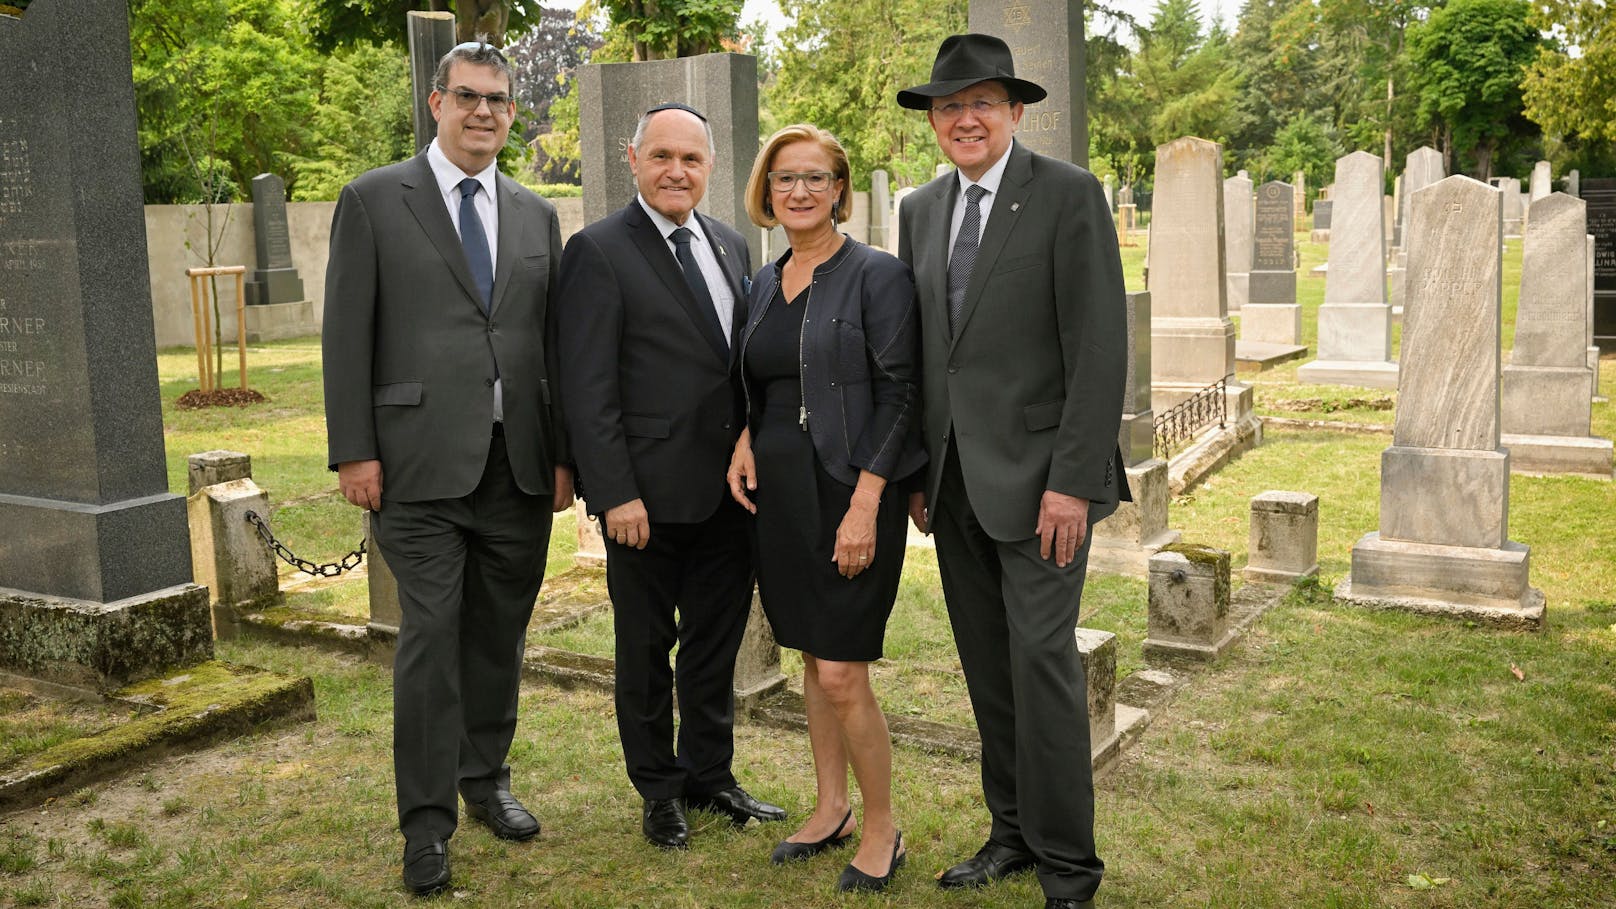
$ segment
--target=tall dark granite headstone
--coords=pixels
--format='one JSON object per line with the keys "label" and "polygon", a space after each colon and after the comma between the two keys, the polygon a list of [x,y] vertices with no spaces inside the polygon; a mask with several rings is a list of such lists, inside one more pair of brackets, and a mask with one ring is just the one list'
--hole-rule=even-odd
{"label": "tall dark granite headstone", "polygon": [[1026,107],[1015,138],[1033,151],[1086,167],[1089,158],[1085,100],[1085,48],[1082,0],[971,0],[969,7],[969,30],[998,37],[1008,43],[1013,55],[1016,76],[1037,83],[1049,93],[1044,100]]}
{"label": "tall dark granite headstone", "polygon": [[292,261],[284,182],[279,176],[265,173],[255,177],[252,182],[254,232],[257,267],[245,286],[247,305],[267,305],[301,301],[305,299],[303,284]]}
{"label": "tall dark granite headstone", "polygon": [[1276,303],[1287,304],[1295,302],[1294,188],[1285,183],[1271,180],[1259,187],[1256,192],[1254,255],[1251,277],[1250,302],[1262,304]]}
{"label": "tall dark granite headstone", "polygon": [[717,149],[715,164],[699,209],[751,237],[756,237],[744,206],[744,190],[758,147],[757,58],[748,55],[722,53],[633,63],[589,64],[580,69],[580,137],[585,222],[592,223],[634,200],[637,191],[626,155],[639,119],[646,110],[663,102],[682,102],[702,112],[709,122]]}
{"label": "tall dark granite headstone", "polygon": [[1594,341],[1605,355],[1616,352],[1616,178],[1587,178],[1580,181],[1581,198],[1586,202],[1587,230],[1594,238]]}
{"label": "tall dark granite headstone", "polygon": [[0,94],[0,529],[0,668],[76,684],[107,685],[212,654],[207,590],[193,585],[185,499],[168,492],[147,260],[127,8],[123,0],[35,0],[21,18],[0,16],[0,58],[6,61],[8,84]]}

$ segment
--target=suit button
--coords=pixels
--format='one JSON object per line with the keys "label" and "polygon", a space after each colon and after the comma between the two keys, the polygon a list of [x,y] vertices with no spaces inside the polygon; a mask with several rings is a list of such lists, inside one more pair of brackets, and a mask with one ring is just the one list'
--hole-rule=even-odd
{"label": "suit button", "polygon": [[485,387],[493,387],[496,381],[492,378],[485,378]]}
{"label": "suit button", "polygon": [[723,424],[723,429],[728,430],[731,428],[731,423],[727,422]]}
{"label": "suit button", "polygon": [[956,365],[950,365],[947,370],[949,374],[957,374],[960,368]]}

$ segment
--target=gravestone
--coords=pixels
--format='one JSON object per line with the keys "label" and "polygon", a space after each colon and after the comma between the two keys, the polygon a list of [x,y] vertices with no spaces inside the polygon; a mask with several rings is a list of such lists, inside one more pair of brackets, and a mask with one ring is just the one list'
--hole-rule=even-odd
{"label": "gravestone", "polygon": [[437,134],[437,123],[431,112],[428,99],[434,88],[432,83],[439,62],[456,44],[454,13],[449,12],[408,10],[406,14],[407,35],[412,87],[412,121],[414,129],[415,150],[420,151],[430,144]]}
{"label": "gravestone", "polygon": [[1130,357],[1126,376],[1119,441],[1133,502],[1121,502],[1115,514],[1093,526],[1094,537],[1089,565],[1097,570],[1143,577],[1146,573],[1150,554],[1178,540],[1181,533],[1167,528],[1167,514],[1170,495],[1168,465],[1153,455],[1153,412],[1151,408],[1151,299],[1149,291],[1126,292],[1127,330]]}
{"label": "gravestone", "polygon": [[316,334],[319,330],[312,301],[306,298],[302,281],[292,260],[284,181],[275,174],[261,174],[252,180],[254,240],[257,266],[244,288],[247,308],[244,314],[247,340],[253,343]]}
{"label": "gravestone", "polygon": [[[213,656],[208,590],[193,584],[185,498],[168,492],[146,247],[127,7],[121,0],[37,0],[22,18],[0,17],[0,59],[7,60],[8,85],[0,95],[0,529],[0,557],[5,587],[0,590],[0,670],[103,691]],[[70,35],[72,53],[61,51]]]}
{"label": "gravestone", "polygon": [[1441,153],[1428,146],[1423,146],[1408,154],[1401,187],[1402,193],[1403,239],[1389,275],[1389,298],[1394,318],[1401,315],[1407,278],[1406,270],[1412,235],[1409,230],[1410,202],[1412,195],[1421,189],[1446,177],[1445,161]]}
{"label": "gravestone", "polygon": [[1337,588],[1337,598],[1373,607],[1406,609],[1513,627],[1540,628],[1544,609],[1543,593],[1528,586],[1529,548],[1508,539],[1509,451],[1500,446],[1500,380],[1502,198],[1492,187],[1464,176],[1451,176],[1413,195],[1410,210],[1410,297],[1404,324],[1401,368],[1392,446],[1382,454],[1379,531],[1366,534],[1352,549],[1350,576]]}
{"label": "gravestone", "polygon": [[895,251],[895,246],[889,246],[890,228],[892,216],[892,203],[889,185],[889,176],[885,170],[876,169],[871,172],[869,235],[868,244],[875,247]]}
{"label": "gravestone", "polygon": [[1590,233],[1586,238],[1586,270],[1587,288],[1586,292],[1588,313],[1587,324],[1587,363],[1591,374],[1592,388],[1591,399],[1594,404],[1606,403],[1607,399],[1599,393],[1600,348],[1594,343],[1594,321],[1595,287],[1594,267],[1595,251],[1595,238]]}
{"label": "gravestone", "polygon": [[1226,407],[1230,421],[1243,420],[1251,411],[1251,387],[1232,381],[1235,370],[1235,331],[1227,314],[1222,192],[1222,156],[1219,144],[1186,136],[1158,147],[1148,259],[1148,284],[1152,299],[1152,409],[1159,415],[1223,379],[1228,381]]}
{"label": "gravestone", "polygon": [[969,7],[969,31],[996,36],[1006,42],[1012,52],[1016,76],[1041,85],[1049,93],[1043,101],[1026,106],[1015,139],[1037,153],[1087,167],[1089,146],[1085,106],[1085,43],[1081,0],[971,0]]}
{"label": "gravestone", "polygon": [[637,191],[626,155],[640,117],[646,110],[664,102],[681,102],[702,112],[709,123],[717,149],[716,159],[699,210],[741,231],[743,235],[754,236],[745,210],[744,191],[758,147],[757,58],[743,54],[719,53],[691,57],[630,63],[585,64],[579,74],[581,164],[585,222],[592,223],[632,202]]}
{"label": "gravestone", "polygon": [[1248,537],[1248,563],[1243,573],[1247,581],[1290,584],[1299,578],[1317,575],[1318,496],[1309,493],[1269,490],[1251,499],[1250,531]]}
{"label": "gravestone", "polygon": [[1515,238],[1521,236],[1523,218],[1522,213],[1523,209],[1521,195],[1520,182],[1519,178],[1501,177],[1489,181],[1503,193],[1504,234],[1506,238]]}
{"label": "gravestone", "polygon": [[1580,198],[1580,170],[1573,169],[1565,176],[1566,193],[1574,197]]}
{"label": "gravestone", "polygon": [[1317,243],[1329,243],[1333,203],[1333,199],[1319,198],[1314,201],[1312,227],[1309,241]]}
{"label": "gravestone", "polygon": [[1233,312],[1243,309],[1249,293],[1249,273],[1252,267],[1254,218],[1252,181],[1248,178],[1237,175],[1224,180],[1223,191],[1226,273],[1227,292],[1226,297],[1227,310]]}
{"label": "gravestone", "polygon": [[1294,190],[1293,195],[1294,208],[1292,225],[1305,223],[1306,214],[1306,194],[1305,171],[1298,170],[1293,173],[1291,184]]}
{"label": "gravestone", "polygon": [[917,187],[909,186],[900,188],[893,194],[892,205],[892,216],[889,226],[890,247],[889,251],[896,255],[899,248],[901,219],[899,216],[903,202]]}
{"label": "gravestone", "polygon": [[1587,229],[1595,238],[1595,247],[1593,273],[1594,281],[1594,340],[1604,354],[1616,353],[1616,178],[1589,178],[1582,181],[1582,197],[1587,204]]}
{"label": "gravestone", "polygon": [[1239,637],[1239,630],[1231,624],[1230,593],[1230,556],[1228,552],[1201,545],[1177,544],[1153,555],[1148,566],[1147,635],[1141,646],[1146,661],[1155,664],[1188,664],[1209,662],[1222,655]]}
{"label": "gravestone", "polygon": [[1534,166],[1530,176],[1530,204],[1535,205],[1539,200],[1548,196],[1552,191],[1552,178],[1550,162],[1539,160]]}
{"label": "gravestone", "polygon": [[1396,260],[1401,256],[1403,241],[1404,212],[1402,205],[1404,196],[1403,189],[1403,175],[1399,174],[1394,177],[1392,199],[1393,210],[1392,225],[1387,234],[1392,259]]}
{"label": "gravestone", "polygon": [[1592,379],[1587,360],[1588,335],[1587,260],[1585,202],[1563,193],[1553,193],[1534,202],[1534,215],[1526,230],[1514,345],[1510,365],[1503,370],[1501,415],[1504,446],[1510,451],[1512,469],[1533,472],[1586,474],[1609,480],[1613,469],[1611,440],[1590,436]]}
{"label": "gravestone", "polygon": [[1397,364],[1391,360],[1392,313],[1386,297],[1387,276],[1381,190],[1383,183],[1381,157],[1359,150],[1337,160],[1335,175],[1336,194],[1332,216],[1333,224],[1324,302],[1318,312],[1318,358],[1298,368],[1297,380],[1308,383],[1389,388],[1397,387]]}
{"label": "gravestone", "polygon": [[1116,190],[1116,179],[1114,175],[1107,174],[1102,181],[1103,189],[1109,211],[1115,214],[1116,208],[1115,192]]}
{"label": "gravestone", "polygon": [[[1241,359],[1256,359],[1259,352],[1262,360],[1276,362],[1305,354],[1307,349],[1301,346],[1301,313],[1296,301],[1294,210],[1290,203],[1294,193],[1290,185],[1272,180],[1257,189],[1254,267],[1250,277],[1250,302],[1242,314]],[[1262,351],[1254,347],[1263,344]]]}

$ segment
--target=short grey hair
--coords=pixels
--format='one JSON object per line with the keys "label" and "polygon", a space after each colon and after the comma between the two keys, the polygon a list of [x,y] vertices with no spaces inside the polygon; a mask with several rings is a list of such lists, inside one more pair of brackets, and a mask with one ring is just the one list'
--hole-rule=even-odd
{"label": "short grey hair", "polygon": [[[639,120],[629,145],[637,151],[640,147],[649,121],[655,114],[667,112],[677,108],[661,108],[644,113]],[[716,145],[711,127],[706,119],[697,115],[701,121],[707,140],[708,149],[710,158],[716,160]]]}
{"label": "short grey hair", "polygon": [[514,94],[514,69],[501,50],[487,41],[485,36],[479,36],[478,40],[459,43],[441,58],[434,73],[433,84],[438,91],[447,91],[449,74],[454,63],[461,62],[494,68],[507,79],[507,93]]}

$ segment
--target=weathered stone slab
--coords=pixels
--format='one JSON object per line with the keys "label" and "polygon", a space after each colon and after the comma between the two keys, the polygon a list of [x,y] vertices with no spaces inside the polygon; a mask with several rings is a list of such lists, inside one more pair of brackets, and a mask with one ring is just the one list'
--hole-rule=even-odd
{"label": "weathered stone slab", "polygon": [[1087,703],[1092,751],[1097,755],[1103,752],[1103,744],[1117,737],[1118,727],[1115,705],[1117,645],[1115,635],[1109,632],[1079,626],[1075,630],[1074,638],[1087,681]]}
{"label": "weathered stone slab", "polygon": [[1252,498],[1250,509],[1249,556],[1244,575],[1249,582],[1290,583],[1298,578],[1317,575],[1318,496],[1308,493],[1270,490]]}
{"label": "weathered stone slab", "polygon": [[1168,528],[1169,470],[1167,463],[1158,459],[1150,459],[1125,469],[1133,501],[1120,503],[1116,512],[1093,526],[1094,541],[1090,549],[1089,566],[1092,570],[1142,577],[1147,575],[1149,557],[1162,548],[1177,542],[1182,534]]}
{"label": "weathered stone slab", "polygon": [[[1538,202],[1552,193],[1551,165],[1548,161],[1539,160],[1534,166],[1530,176],[1530,206],[1535,209]],[[1534,210],[1529,216],[1535,218],[1536,214]]]}
{"label": "weathered stone slab", "polygon": [[1085,46],[1082,3],[1071,0],[970,0],[968,18],[970,31],[1000,37],[1010,47],[1017,75],[1041,85],[1049,95],[1037,104],[1027,105],[1015,138],[1035,152],[1086,167],[1089,147],[1085,101]]}
{"label": "weathered stone slab", "polygon": [[1520,237],[1522,232],[1523,210],[1520,178],[1500,177],[1489,181],[1503,193],[1503,203],[1504,233],[1506,237]]}
{"label": "weathered stone slab", "polygon": [[1253,182],[1245,176],[1237,175],[1224,180],[1223,191],[1227,293],[1227,309],[1232,312],[1243,308],[1248,299],[1249,273],[1252,269],[1254,257],[1255,214],[1253,200]]}
{"label": "weathered stone slab", "polygon": [[[159,674],[171,668],[203,662],[213,657],[213,637],[207,589],[188,583],[109,603],[91,602],[0,588],[0,669],[70,687],[106,692]],[[181,554],[189,561],[189,550]]]}
{"label": "weathered stone slab", "polygon": [[1142,646],[1147,660],[1170,662],[1205,662],[1216,658],[1234,641],[1236,634],[1230,627],[1230,565],[1228,552],[1203,546],[1178,544],[1152,555],[1149,566],[1148,634]]}
{"label": "weathered stone slab", "polygon": [[1501,306],[1501,198],[1495,190],[1468,177],[1454,176],[1418,193],[1411,204],[1410,285],[1402,338],[1403,352],[1394,437],[1397,446],[1492,451],[1498,449]]}
{"label": "weathered stone slab", "polygon": [[1153,425],[1154,415],[1151,405],[1151,297],[1148,291],[1126,292],[1127,331],[1130,360],[1126,375],[1119,440],[1125,466],[1131,467],[1145,462],[1153,458]]}
{"label": "weathered stone slab", "polygon": [[1324,301],[1318,312],[1318,357],[1298,369],[1298,379],[1303,382],[1371,387],[1397,387],[1397,365],[1391,361],[1391,309],[1387,304],[1384,199],[1382,192],[1382,163],[1380,157],[1360,150],[1336,160],[1336,192],[1332,207],[1332,231]]}
{"label": "weathered stone slab", "polygon": [[1382,539],[1378,533],[1368,533],[1354,546],[1350,574],[1336,589],[1336,598],[1358,605],[1457,618],[1505,628],[1539,630],[1544,622],[1545,602],[1542,592],[1529,585],[1529,548],[1513,541],[1496,550]]}

